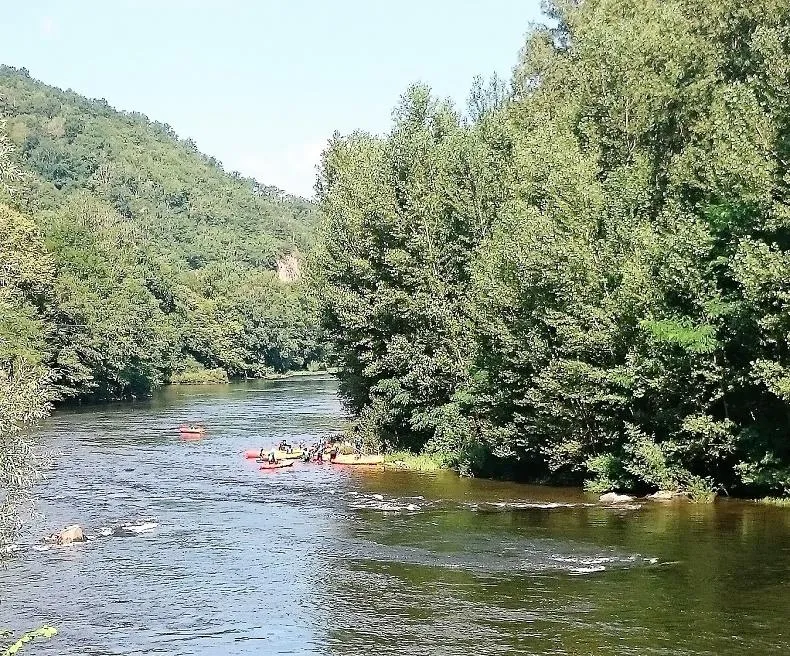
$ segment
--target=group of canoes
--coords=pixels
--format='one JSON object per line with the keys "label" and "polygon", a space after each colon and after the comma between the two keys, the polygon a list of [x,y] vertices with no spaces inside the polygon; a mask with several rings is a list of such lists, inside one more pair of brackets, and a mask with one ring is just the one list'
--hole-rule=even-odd
{"label": "group of canoes", "polygon": [[[352,445],[350,442],[333,439],[328,439],[308,446],[301,444],[294,446],[283,440],[275,447],[271,448],[252,449],[244,452],[245,458],[254,459],[260,464],[260,469],[279,469],[293,466],[294,462],[300,461],[322,464],[326,463],[340,465],[380,465],[384,463],[384,455],[367,455],[360,452],[359,446]],[[204,424],[199,422],[189,422],[179,426],[179,431],[183,438],[198,437],[206,434],[207,430]]]}
{"label": "group of canoes", "polygon": [[278,444],[276,448],[255,450],[249,450],[245,452],[245,458],[255,458],[261,464],[260,469],[278,469],[292,466],[295,461],[300,460],[320,464],[326,463],[341,465],[378,465],[384,463],[384,455],[364,455],[356,451],[344,452],[353,449],[348,443],[332,442],[320,442],[307,447],[301,443],[297,448],[283,441]]}

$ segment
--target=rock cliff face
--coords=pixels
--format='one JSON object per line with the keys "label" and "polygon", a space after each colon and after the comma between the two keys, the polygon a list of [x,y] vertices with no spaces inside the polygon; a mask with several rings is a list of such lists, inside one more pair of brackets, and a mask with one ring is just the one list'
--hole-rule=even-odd
{"label": "rock cliff face", "polygon": [[277,273],[279,280],[285,283],[291,283],[299,280],[301,276],[300,262],[296,254],[291,253],[281,256],[277,262]]}

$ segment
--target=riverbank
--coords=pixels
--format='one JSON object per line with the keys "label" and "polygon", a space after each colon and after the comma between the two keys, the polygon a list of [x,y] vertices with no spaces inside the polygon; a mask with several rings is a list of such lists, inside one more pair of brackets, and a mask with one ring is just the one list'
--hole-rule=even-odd
{"label": "riverbank", "polygon": [[[449,457],[440,454],[416,453],[401,450],[386,454],[384,466],[385,469],[423,472],[452,471],[461,476],[451,465]],[[630,490],[619,493],[608,491],[598,495],[604,503],[611,502],[615,497],[619,497],[618,502],[643,501],[687,501],[691,503],[704,505],[714,503],[719,496],[707,490],[688,489],[684,490],[667,489],[640,496],[633,494]],[[765,497],[761,498],[745,497],[731,497],[741,501],[752,502],[756,504],[790,509],[790,497]],[[569,489],[583,490],[582,486],[569,486]],[[480,477],[492,480],[501,480],[493,477]]]}
{"label": "riverbank", "polygon": [[385,468],[427,472],[443,470],[452,470],[448,465],[438,458],[424,453],[416,454],[406,451],[398,451],[385,455]]}
{"label": "riverbank", "polygon": [[215,385],[236,383],[248,380],[277,380],[294,377],[322,375],[323,374],[330,375],[334,373],[334,369],[328,368],[297,370],[280,373],[276,372],[269,372],[254,378],[232,378],[222,369],[195,370],[174,374],[167,385]]}
{"label": "riverbank", "polygon": [[790,509],[790,497],[764,497],[766,498],[756,499],[755,502],[761,505],[780,507],[786,508]]}

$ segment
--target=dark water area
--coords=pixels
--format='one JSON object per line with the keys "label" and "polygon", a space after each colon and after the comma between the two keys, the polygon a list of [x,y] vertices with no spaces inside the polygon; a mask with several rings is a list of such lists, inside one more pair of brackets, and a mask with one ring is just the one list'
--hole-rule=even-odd
{"label": "dark water area", "polygon": [[[710,506],[649,502],[609,508],[577,490],[543,488],[433,474],[298,464],[289,469],[265,472],[241,457],[244,450],[280,441],[311,441],[343,424],[335,384],[329,378],[307,378],[214,387],[169,388],[150,401],[57,413],[39,432],[40,445],[51,454],[51,467],[38,488],[38,512],[7,568],[0,571],[0,625],[18,632],[48,622],[60,630],[55,638],[25,648],[32,654],[574,654],[729,655],[790,653],[790,510],[724,500]],[[46,548],[37,538],[71,523],[80,523],[94,539],[86,544]],[[179,422],[202,418],[210,430],[201,440],[183,440],[176,431]]]}

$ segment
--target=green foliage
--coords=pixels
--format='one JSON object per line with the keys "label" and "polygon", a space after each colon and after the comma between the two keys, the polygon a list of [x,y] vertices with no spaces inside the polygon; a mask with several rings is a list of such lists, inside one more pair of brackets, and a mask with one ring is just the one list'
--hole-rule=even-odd
{"label": "green foliage", "polygon": [[427,472],[432,471],[437,471],[448,467],[449,463],[444,459],[425,454],[416,455],[412,452],[408,451],[396,451],[386,455],[385,467]]}
{"label": "green foliage", "polygon": [[53,627],[47,626],[46,625],[37,629],[27,632],[11,645],[1,652],[1,656],[12,656],[20,652],[21,649],[28,643],[37,638],[49,639],[57,634],[57,630]]}
{"label": "green foliage", "polygon": [[225,384],[229,382],[227,374],[224,369],[206,369],[199,366],[195,366],[189,368],[182,372],[177,372],[172,375],[170,382],[173,384],[191,385],[210,384]]}
{"label": "green foliage", "polygon": [[[48,329],[41,316],[41,307],[48,300],[54,273],[52,263],[45,250],[43,242],[34,224],[5,204],[0,203],[0,559],[4,554],[7,543],[11,542],[20,520],[19,511],[35,478],[35,468],[32,461],[30,443],[23,430],[45,416],[52,398],[50,386],[51,372],[41,364],[49,353],[47,343]],[[19,181],[21,177],[10,163],[11,150],[0,148],[0,178],[8,184]],[[0,146],[4,141],[0,133]]]}
{"label": "green foliage", "polygon": [[[29,243],[46,253],[42,258],[43,276],[37,274],[33,299],[11,317],[0,312],[0,334],[17,333],[17,350],[24,345],[41,365],[52,372],[58,397],[109,399],[143,396],[185,370],[189,361],[216,372],[215,376],[252,377],[306,367],[311,361],[322,359],[317,337],[315,303],[303,282],[281,281],[275,271],[276,263],[289,254],[298,259],[311,248],[315,213],[310,203],[236,175],[227,175],[217,161],[198,152],[192,142],[179,140],[168,126],[151,122],[141,114],[116,112],[103,101],[92,101],[42,84],[11,67],[0,67],[0,94],[8,135],[0,144],[0,152],[9,153],[7,172],[28,172],[19,183],[14,206],[1,212],[18,212],[15,222],[36,239]],[[38,266],[29,251],[32,245],[15,251],[31,267]],[[12,275],[29,277],[29,271],[19,271]]]}
{"label": "green foliage", "polygon": [[507,94],[498,82],[474,85],[467,119],[420,87],[411,88],[397,108],[391,133],[382,138],[359,134],[336,136],[325,153],[318,189],[324,216],[319,282],[323,290],[321,317],[349,409],[358,415],[360,429],[386,446],[456,454],[455,466],[471,473],[502,473],[526,479],[580,482],[595,490],[670,488],[705,501],[721,488],[752,494],[786,492],[790,462],[790,139],[790,38],[787,31],[790,7],[777,0],[735,4],[717,0],[590,0],[548,3],[552,26],[532,29]]}
{"label": "green foliage", "polygon": [[584,481],[584,487],[587,491],[600,494],[619,489],[629,489],[633,484],[633,479],[628,479],[621,460],[612,454],[602,454],[590,458],[586,464],[588,471],[593,477]]}
{"label": "green foliage", "polygon": [[322,307],[323,328],[333,344],[332,363],[340,367],[341,390],[351,410],[363,415],[362,425],[371,427],[383,443],[421,448],[433,434],[439,417],[434,410],[450,402],[455,389],[466,376],[466,360],[469,354],[469,319],[464,313],[473,250],[487,232],[502,192],[489,178],[489,162],[503,157],[510,144],[502,125],[482,120],[470,133],[450,106],[435,102],[424,87],[414,87],[406,94],[397,110],[393,132],[385,141],[359,134],[335,139],[326,152],[318,189],[326,219],[324,230],[327,236],[317,268],[326,299]]}
{"label": "green foliage", "polygon": [[712,503],[718,492],[716,485],[713,480],[708,477],[690,476],[687,481],[683,491],[686,492],[690,500],[694,503]]}
{"label": "green foliage", "polygon": [[712,353],[716,348],[715,327],[710,325],[694,326],[687,320],[681,321],[665,320],[656,321],[642,320],[639,325],[651,335],[659,343],[673,344],[695,353]]}
{"label": "green foliage", "polygon": [[742,461],[736,465],[736,471],[743,482],[758,489],[790,496],[790,464],[784,459],[780,458],[774,453],[766,453],[758,459]]}

